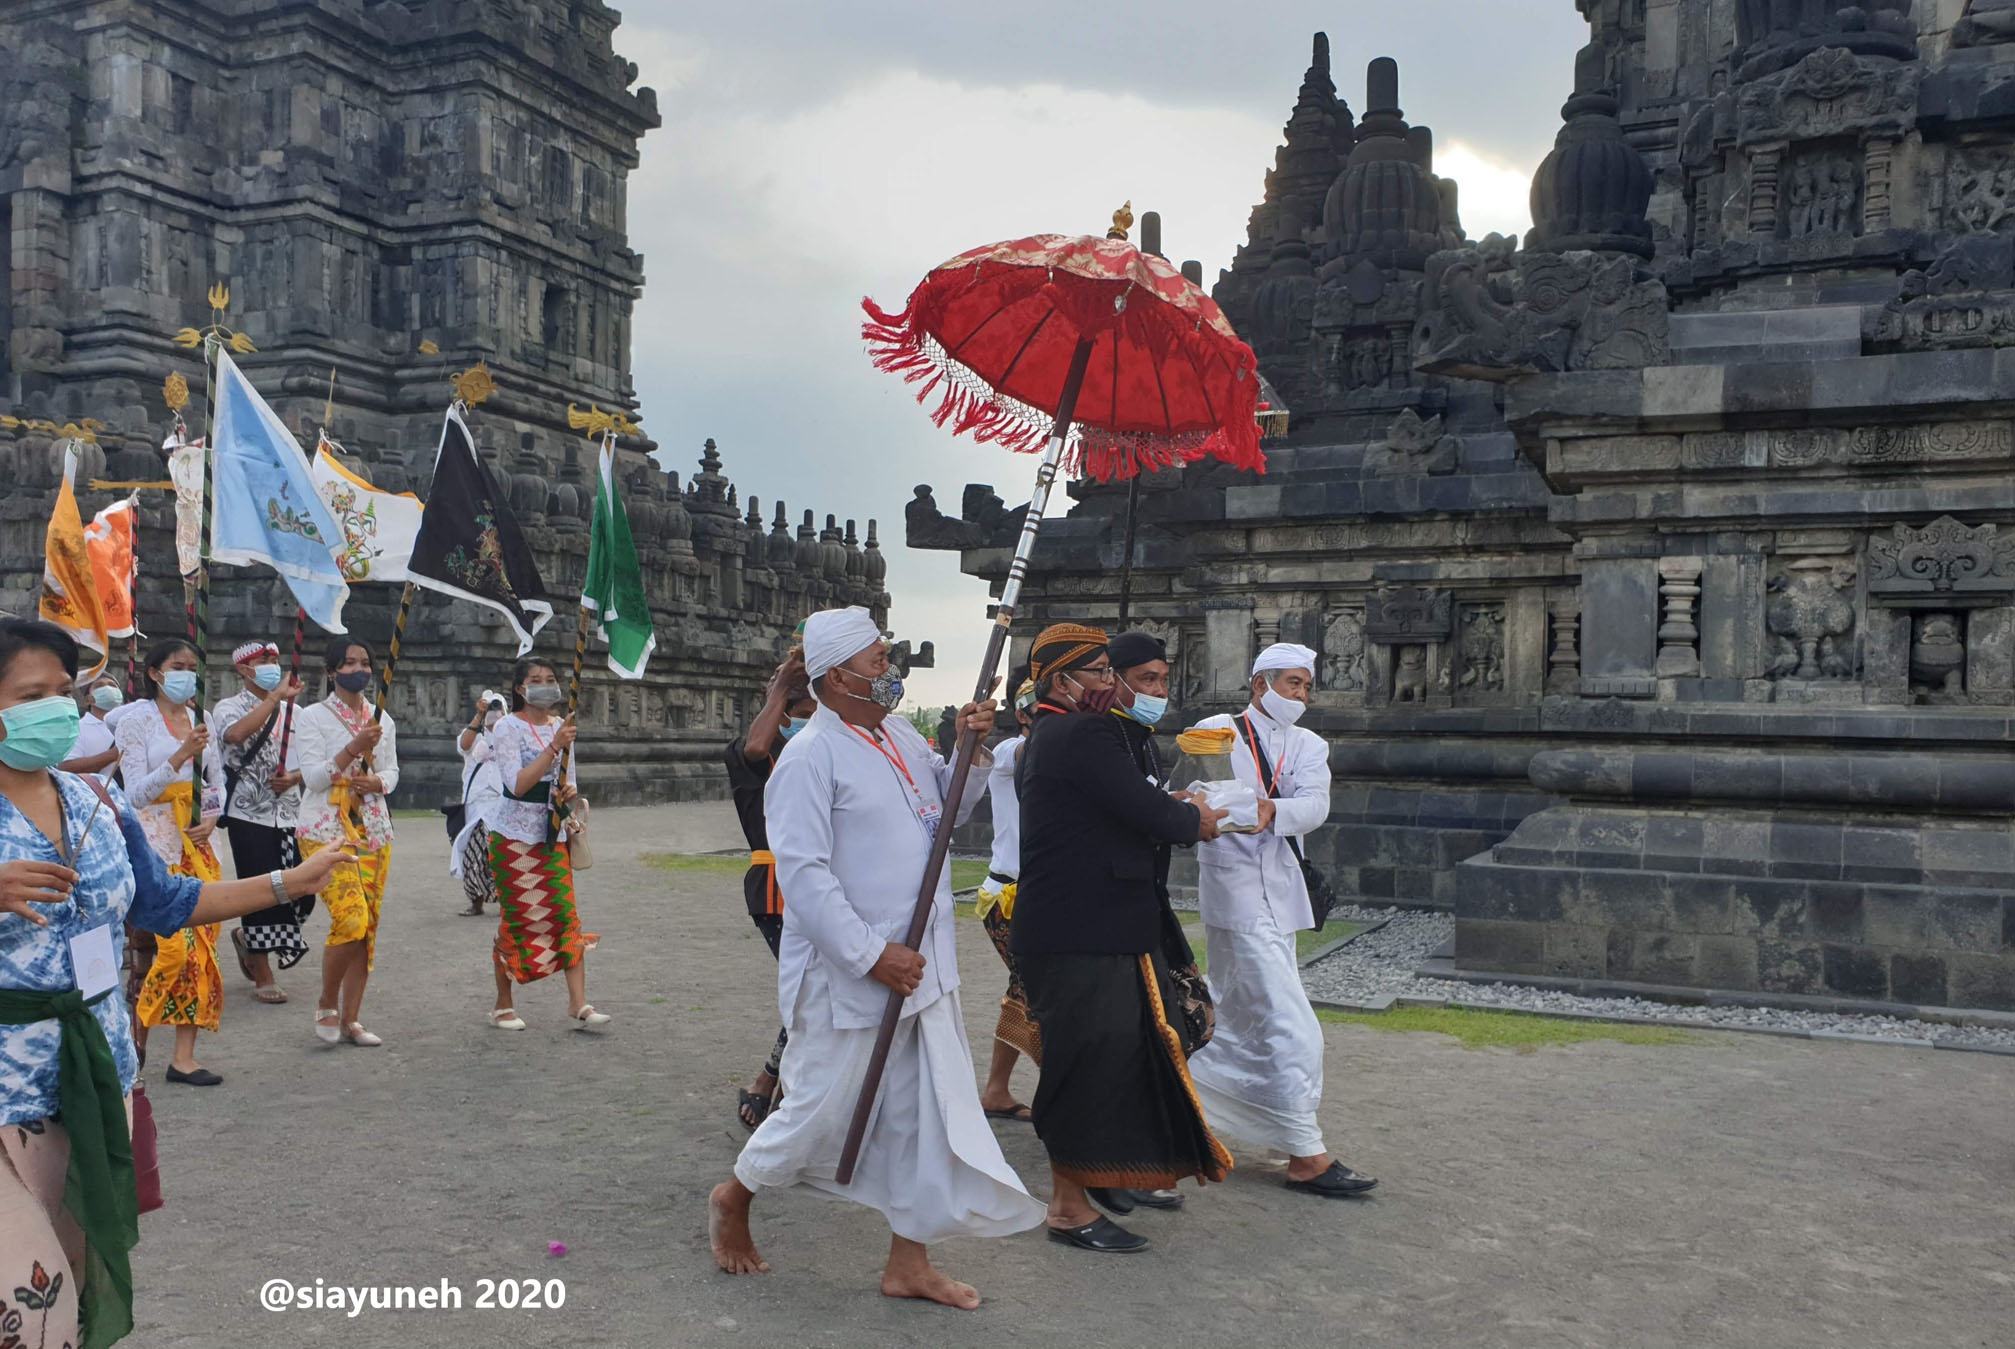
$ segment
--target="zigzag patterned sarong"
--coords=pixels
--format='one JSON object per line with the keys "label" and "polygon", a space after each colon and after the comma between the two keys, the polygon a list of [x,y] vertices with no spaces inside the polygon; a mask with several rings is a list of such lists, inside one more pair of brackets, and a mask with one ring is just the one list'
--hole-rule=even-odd
{"label": "zigzag patterned sarong", "polygon": [[489,836],[489,863],[496,882],[501,918],[495,949],[497,958],[515,983],[530,983],[576,964],[597,941],[594,934],[582,932],[575,907],[573,870],[566,847],[553,844],[527,844],[492,831]]}

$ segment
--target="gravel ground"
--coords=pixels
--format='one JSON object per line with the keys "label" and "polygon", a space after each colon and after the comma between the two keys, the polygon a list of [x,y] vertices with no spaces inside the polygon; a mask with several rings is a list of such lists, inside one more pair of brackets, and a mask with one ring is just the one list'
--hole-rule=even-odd
{"label": "gravel ground", "polygon": [[1303,971],[1304,986],[1315,1000],[1362,1006],[1386,996],[1409,999],[1462,1001],[1542,1014],[1652,1019],[1669,1024],[1808,1035],[1847,1036],[1907,1044],[2015,1051],[2015,1030],[1954,1025],[1876,1015],[1854,1015],[1772,1008],[1672,1004],[1631,997],[1595,997],[1503,983],[1485,985],[1420,976],[1414,971],[1454,935],[1454,918],[1448,913],[1340,904],[1331,918],[1383,923]]}

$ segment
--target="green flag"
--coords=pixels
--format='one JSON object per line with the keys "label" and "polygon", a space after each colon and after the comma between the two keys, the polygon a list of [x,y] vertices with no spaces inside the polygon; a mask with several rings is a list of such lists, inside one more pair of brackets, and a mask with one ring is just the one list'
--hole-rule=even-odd
{"label": "green flag", "polygon": [[613,445],[605,445],[601,454],[582,607],[597,615],[597,632],[609,646],[608,665],[619,677],[641,679],[656,642],[639,559],[616,482]]}

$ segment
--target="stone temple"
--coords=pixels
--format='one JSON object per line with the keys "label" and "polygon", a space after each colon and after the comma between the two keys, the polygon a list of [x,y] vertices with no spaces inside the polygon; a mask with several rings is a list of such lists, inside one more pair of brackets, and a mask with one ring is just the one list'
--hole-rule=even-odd
{"label": "stone temple", "polygon": [[[1129,584],[1129,622],[1168,639],[1182,722],[1241,703],[1251,654],[1278,638],[1317,648],[1322,688],[1307,720],[1333,743],[1335,813],[1311,850],[1343,895],[1453,909],[1460,975],[1940,1006],[2015,1008],[2015,151],[2015,3],[1992,0],[1578,0],[1590,27],[1556,144],[1532,181],[1533,230],[1522,240],[1465,236],[1455,184],[1436,175],[1432,133],[1406,119],[1395,65],[1371,60],[1356,110],[1339,90],[1320,34],[1244,244],[1214,290],[1292,417],[1260,478],[1198,464],[1141,483],[1129,559],[1126,488],[1079,486],[1067,517],[1045,525],[1016,638],[1065,618],[1115,626]],[[1020,514],[977,485],[952,518],[922,488],[908,515],[910,545],[961,549],[964,570],[999,585]]]}
{"label": "stone temple", "polygon": [[[452,372],[486,361],[498,390],[469,420],[534,547],[557,612],[538,649],[569,658],[590,517],[593,446],[568,427],[569,403],[635,413],[629,349],[644,260],[627,246],[625,192],[640,138],[659,123],[655,97],[611,46],[618,13],[595,0],[8,0],[0,19],[0,238],[10,243],[0,308],[0,457],[0,608],[32,613],[64,427],[99,422],[79,481],[165,479],[163,377],[180,371],[195,393],[188,420],[201,434],[202,365],[170,339],[180,327],[208,323],[210,286],[229,286],[227,322],[258,346],[240,365],[309,447],[334,390],[327,429],[380,487],[425,493]],[[837,521],[740,498],[710,440],[685,483],[650,460],[651,443],[631,438],[619,450],[661,641],[645,681],[619,684],[602,668],[584,690],[584,793],[611,802],[710,794],[723,784],[717,756],[807,611],[834,602],[888,609],[876,526]],[[421,594],[389,705],[401,723],[406,804],[424,807],[459,793],[451,732],[468,718],[476,692],[505,680],[516,645],[487,611]],[[212,698],[236,683],[221,654],[252,635],[287,639],[294,605],[273,574],[220,568],[212,609]],[[142,627],[156,636],[184,630],[181,584],[166,568],[143,576]],[[384,653],[398,593],[360,585],[345,612],[351,629]],[[142,559],[174,557],[168,494],[143,493]],[[87,515],[116,494],[82,492]]]}

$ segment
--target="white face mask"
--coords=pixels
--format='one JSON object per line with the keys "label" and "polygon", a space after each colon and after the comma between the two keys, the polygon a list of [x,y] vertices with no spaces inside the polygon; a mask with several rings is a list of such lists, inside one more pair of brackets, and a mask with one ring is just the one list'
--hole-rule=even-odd
{"label": "white face mask", "polygon": [[1271,719],[1285,726],[1293,726],[1306,711],[1306,704],[1286,697],[1275,691],[1270,683],[1263,689],[1260,699],[1260,707]]}

